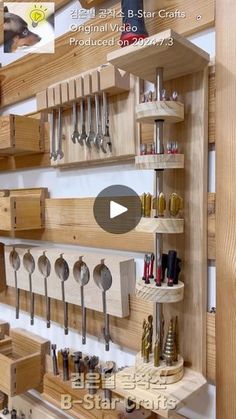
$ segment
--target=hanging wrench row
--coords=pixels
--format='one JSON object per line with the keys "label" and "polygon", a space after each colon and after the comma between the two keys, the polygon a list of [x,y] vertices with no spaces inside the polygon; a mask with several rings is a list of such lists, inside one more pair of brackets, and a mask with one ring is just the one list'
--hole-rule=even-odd
{"label": "hanging wrench row", "polygon": [[[81,132],[79,132],[78,115],[78,106],[76,101],[73,102],[73,111],[72,115],[73,121],[73,128],[74,130],[72,134],[71,139],[74,144],[78,143],[82,146],[86,146],[89,150],[94,146],[98,152],[100,150],[106,155],[108,151],[112,152],[112,146],[109,128],[109,108],[107,94],[103,91],[102,100],[102,107],[101,104],[101,99],[98,93],[95,96],[95,111],[96,129],[94,128],[92,98],[91,96],[87,97],[87,113],[88,119],[87,123],[88,127],[88,134],[86,131],[86,119],[84,105],[84,99],[80,99],[80,126]],[[57,129],[57,139],[56,136],[56,110],[52,110],[50,125],[51,127],[51,160],[63,159],[64,155],[62,148],[63,135],[62,134],[62,110],[61,106],[58,110]]]}

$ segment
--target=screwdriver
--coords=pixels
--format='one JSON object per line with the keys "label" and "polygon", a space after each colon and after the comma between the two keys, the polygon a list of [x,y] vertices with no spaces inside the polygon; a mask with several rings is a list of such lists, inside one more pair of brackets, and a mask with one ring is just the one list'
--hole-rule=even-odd
{"label": "screwdriver", "polygon": [[167,284],[169,287],[173,287],[174,283],[174,279],[176,274],[176,268],[177,256],[177,252],[172,250],[168,253],[167,273]]}

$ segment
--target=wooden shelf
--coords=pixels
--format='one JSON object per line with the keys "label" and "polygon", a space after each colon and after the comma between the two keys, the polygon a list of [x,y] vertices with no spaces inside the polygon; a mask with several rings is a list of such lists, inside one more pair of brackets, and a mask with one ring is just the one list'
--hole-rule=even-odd
{"label": "wooden shelf", "polygon": [[0,229],[4,231],[17,231],[41,229],[44,227],[44,220],[45,216],[44,212],[45,204],[45,196],[47,196],[47,190],[44,188],[38,189],[33,189],[5,190],[0,191]]}
{"label": "wooden shelf", "polygon": [[43,130],[43,126],[39,119],[32,118],[24,116],[12,115],[8,115],[0,117],[0,155],[2,156],[25,155],[29,154],[42,153],[44,150],[43,136],[42,134]]}
{"label": "wooden shelf", "polygon": [[184,167],[184,155],[182,154],[161,154],[157,155],[148,155],[136,156],[135,159],[135,164],[136,168],[143,170],[169,169],[183,169]]}
{"label": "wooden shelf", "polygon": [[136,226],[136,231],[146,233],[152,233],[173,234],[180,234],[184,232],[184,220],[182,219],[170,218],[141,218],[141,220],[137,227]]}
{"label": "wooden shelf", "polygon": [[136,283],[136,297],[145,301],[156,303],[174,303],[182,301],[184,296],[184,283],[180,282],[172,287],[168,287],[166,283],[163,283],[161,287],[158,287],[154,284],[147,285],[141,280]]}
{"label": "wooden shelf", "polygon": [[[115,393],[123,397],[133,397],[137,404],[140,403],[141,406],[145,406],[145,402],[152,406],[152,411],[165,418],[169,418],[174,412],[174,407],[178,408],[189,399],[188,398],[201,389],[206,384],[206,380],[203,375],[188,368],[184,368],[184,376],[179,382],[168,385],[163,384],[159,381],[155,384],[150,383],[150,387],[145,391],[145,385],[138,375],[136,375],[136,367],[129,367],[116,374],[116,386]],[[161,406],[160,400],[164,401],[171,406],[171,410],[161,410],[160,406]],[[127,388],[127,384],[129,377],[132,378],[132,387]],[[175,401],[175,406],[173,406],[173,401]]]}
{"label": "wooden shelf", "polygon": [[[172,30],[166,30],[148,38],[143,41],[143,45],[131,45],[108,54],[107,61],[117,67],[143,79],[154,83],[156,79],[156,67],[164,67],[164,79],[168,80],[176,78],[202,70],[208,65],[210,58],[208,54],[183,37]],[[169,46],[171,40],[173,40],[173,45]]]}
{"label": "wooden shelf", "polygon": [[50,342],[29,332],[19,329],[14,329],[10,331],[10,336],[0,341],[0,390],[9,396],[13,396],[24,393],[29,389],[38,388],[42,383],[43,376],[45,371],[45,356],[50,353]]}
{"label": "wooden shelf", "polygon": [[137,122],[141,123],[150,124],[154,124],[156,120],[160,119],[167,123],[178,123],[184,121],[184,104],[180,102],[170,101],[155,101],[153,102],[141,103],[136,106],[136,118]]}

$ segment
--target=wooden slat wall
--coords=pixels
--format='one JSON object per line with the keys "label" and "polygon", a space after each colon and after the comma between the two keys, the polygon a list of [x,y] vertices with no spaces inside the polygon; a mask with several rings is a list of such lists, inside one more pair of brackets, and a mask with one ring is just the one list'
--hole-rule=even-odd
{"label": "wooden slat wall", "polygon": [[[0,5],[0,44],[4,43],[3,42],[3,2],[1,2]],[[70,3],[71,0],[56,0],[55,3],[55,10],[57,10],[69,3]],[[11,0],[11,3],[18,2],[33,2],[30,0]],[[41,2],[39,3],[43,3],[39,0],[35,0],[34,3]],[[49,2],[52,0],[46,0],[43,2]]]}
{"label": "wooden slat wall", "polygon": [[236,417],[236,399],[235,395],[236,381],[236,354],[234,349],[236,345],[236,329],[235,325],[236,313],[236,258],[235,254],[236,244],[236,203],[235,184],[236,162],[236,120],[235,116],[236,100],[236,57],[235,53],[236,47],[236,27],[235,23],[236,9],[236,2],[232,0],[226,2],[216,1],[216,31],[217,35],[216,52],[216,145],[217,152],[216,169],[216,191],[218,198],[216,212],[216,269],[217,279],[216,283],[217,297],[216,347],[217,357],[216,361],[217,401],[217,419],[231,419]]}
{"label": "wooden slat wall", "polygon": [[[45,199],[45,230],[25,231],[11,233],[4,231],[0,231],[0,236],[5,237],[12,237],[30,240],[41,240],[59,243],[71,244],[89,247],[108,248],[119,250],[142,252],[153,251],[153,239],[152,234],[141,233],[134,231],[121,235],[116,235],[106,232],[99,228],[94,219],[93,214],[93,205],[94,199],[90,198],[80,199]],[[214,214],[212,214],[212,207],[214,207],[214,194],[210,194],[208,202],[208,213],[211,213],[211,218],[214,218]]]}
{"label": "wooden slat wall", "polygon": [[[1,106],[3,107],[26,99],[33,96],[38,92],[45,89],[50,85],[76,75],[94,67],[94,61],[98,65],[105,63],[106,59],[108,53],[117,48],[117,44],[109,46],[83,46],[69,47],[70,41],[71,33],[67,33],[56,40],[56,51],[54,55],[38,54],[36,61],[34,55],[29,55],[5,67],[0,70],[0,77],[3,77],[1,88]],[[186,11],[187,18],[183,19],[163,19],[159,20],[155,18],[148,19],[147,25],[150,35],[170,27],[178,32],[184,34],[198,31],[206,27],[214,26],[214,0],[203,0],[193,3],[189,0],[177,0],[175,2],[180,10]],[[96,42],[107,41],[114,37],[116,42],[119,38],[121,34],[107,31],[108,32],[95,32],[90,35],[90,40]],[[108,18],[106,21],[107,25],[119,23],[121,19],[115,18]],[[81,33],[79,35],[80,40],[85,41],[88,39],[87,34]],[[93,19],[93,25],[101,25],[101,20],[98,18]],[[120,1],[114,7],[118,11],[120,7]],[[202,15],[202,19],[196,20],[197,15]]]}

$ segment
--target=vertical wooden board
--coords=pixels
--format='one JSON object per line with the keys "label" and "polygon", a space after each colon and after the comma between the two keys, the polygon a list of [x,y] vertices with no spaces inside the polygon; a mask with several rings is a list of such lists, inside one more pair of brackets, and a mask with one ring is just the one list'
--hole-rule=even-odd
{"label": "vertical wooden board", "polygon": [[0,390],[6,394],[10,394],[13,392],[14,388],[14,362],[8,358],[4,355],[0,353]]}
{"label": "vertical wooden board", "polygon": [[185,156],[185,170],[166,171],[164,175],[164,182],[166,194],[175,191],[184,197],[184,209],[185,229],[184,234],[168,240],[164,239],[165,249],[176,248],[180,256],[184,261],[181,274],[185,284],[184,299],[183,304],[171,305],[171,307],[165,307],[166,322],[171,315],[178,315],[180,327],[180,352],[183,356],[186,364],[195,370],[205,374],[206,370],[206,311],[207,279],[207,197],[208,137],[208,70],[174,80],[165,84],[168,91],[176,90],[182,95],[185,106],[185,119],[182,123],[166,126],[164,134],[166,140],[172,138],[177,139]]}
{"label": "vertical wooden board", "polygon": [[235,326],[236,310],[236,260],[235,256],[236,242],[236,208],[235,185],[236,161],[236,122],[234,110],[236,106],[236,56],[234,52],[236,48],[236,27],[235,23],[236,5],[235,0],[230,0],[226,2],[216,1],[216,31],[217,35],[216,56],[216,148],[217,152],[216,173],[216,192],[217,196],[216,217],[216,279],[217,303],[216,326],[216,377],[217,387],[216,391],[217,413],[217,419],[230,419],[236,417],[236,400],[235,396],[236,380],[236,355],[233,349],[236,345],[236,330]]}
{"label": "vertical wooden board", "polygon": [[13,199],[11,198],[5,197],[1,197],[0,202],[0,228],[1,228],[5,230],[11,230],[14,224],[13,213]]}
{"label": "vertical wooden board", "polygon": [[215,333],[216,321],[216,315],[212,313],[207,313],[207,378],[215,383],[216,375],[216,337]]}
{"label": "vertical wooden board", "polygon": [[19,360],[16,360],[14,365],[15,371],[15,380],[14,378],[15,385],[13,390],[11,394],[12,396],[16,394],[23,394],[28,390],[33,389],[38,387],[42,381],[41,360],[41,353],[37,353],[28,356]]}

